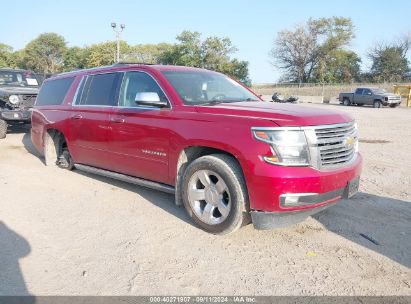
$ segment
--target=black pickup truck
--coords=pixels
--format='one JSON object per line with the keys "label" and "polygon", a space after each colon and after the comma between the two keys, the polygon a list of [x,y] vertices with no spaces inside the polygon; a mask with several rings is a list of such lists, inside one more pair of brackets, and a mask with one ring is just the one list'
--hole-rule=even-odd
{"label": "black pickup truck", "polygon": [[30,123],[31,117],[31,110],[35,102],[38,93],[39,87],[38,79],[34,73],[30,71],[24,70],[8,69],[2,68],[0,71],[0,138],[5,138],[7,133],[8,126],[12,124],[23,124]]}

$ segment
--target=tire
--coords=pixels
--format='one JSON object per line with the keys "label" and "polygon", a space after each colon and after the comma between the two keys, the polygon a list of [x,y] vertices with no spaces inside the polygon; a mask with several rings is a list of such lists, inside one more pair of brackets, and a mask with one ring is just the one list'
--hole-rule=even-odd
{"label": "tire", "polygon": [[59,144],[59,138],[57,133],[51,133],[47,132],[44,136],[44,151],[45,165],[48,166],[53,166],[57,165],[58,156]]}
{"label": "tire", "polygon": [[7,130],[8,126],[7,122],[1,119],[0,120],[0,139],[2,139],[6,138]]}
{"label": "tire", "polygon": [[381,101],[377,100],[375,100],[373,104],[373,107],[376,108],[381,108],[382,106]]}
{"label": "tire", "polygon": [[343,105],[346,106],[350,106],[351,104],[350,100],[348,98],[344,98],[343,101]]}
{"label": "tire", "polygon": [[63,148],[63,149],[59,156],[57,161],[57,165],[58,167],[63,169],[72,170],[74,167],[74,162],[72,158],[68,149],[69,148]]}
{"label": "tire", "polygon": [[399,104],[391,104],[389,105],[391,108],[395,108],[399,106]]}
{"label": "tire", "polygon": [[360,103],[355,105],[359,106],[363,106],[365,104]]}
{"label": "tire", "polygon": [[57,166],[63,169],[72,170],[74,167],[74,162],[71,156],[69,151],[64,137],[61,133],[55,132],[46,132],[44,139],[44,152],[45,162],[46,166]]}
{"label": "tire", "polygon": [[247,224],[250,220],[247,189],[241,168],[235,159],[229,156],[222,154],[214,154],[201,157],[189,164],[183,175],[182,188],[182,196],[184,206],[190,216],[197,225],[204,230],[210,233],[222,235],[231,233],[237,230],[243,225]]}

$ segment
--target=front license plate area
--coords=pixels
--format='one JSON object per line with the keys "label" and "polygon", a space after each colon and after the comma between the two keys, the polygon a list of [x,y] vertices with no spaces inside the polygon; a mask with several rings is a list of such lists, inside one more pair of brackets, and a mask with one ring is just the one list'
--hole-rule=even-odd
{"label": "front license plate area", "polygon": [[354,180],[349,181],[347,186],[345,190],[344,197],[345,198],[350,198],[354,196],[358,191],[359,187],[359,182],[360,178],[359,176],[353,179]]}

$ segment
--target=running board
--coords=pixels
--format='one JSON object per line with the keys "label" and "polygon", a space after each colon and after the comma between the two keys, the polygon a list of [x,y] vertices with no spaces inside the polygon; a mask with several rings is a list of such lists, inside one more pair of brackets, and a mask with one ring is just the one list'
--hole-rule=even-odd
{"label": "running board", "polygon": [[107,177],[111,178],[125,182],[157,190],[168,193],[173,194],[175,193],[175,188],[171,186],[143,179],[122,174],[102,169],[97,168],[90,166],[79,164],[75,164],[74,167],[82,171]]}

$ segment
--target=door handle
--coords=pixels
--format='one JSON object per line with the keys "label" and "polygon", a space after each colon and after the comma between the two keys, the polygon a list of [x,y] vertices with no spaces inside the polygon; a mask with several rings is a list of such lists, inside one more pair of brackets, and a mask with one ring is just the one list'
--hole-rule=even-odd
{"label": "door handle", "polygon": [[82,115],[78,114],[73,116],[72,115],[71,119],[78,119],[76,120],[81,119],[83,118]]}
{"label": "door handle", "polygon": [[116,123],[123,123],[126,121],[122,118],[111,118],[111,120],[110,118],[111,122]]}

